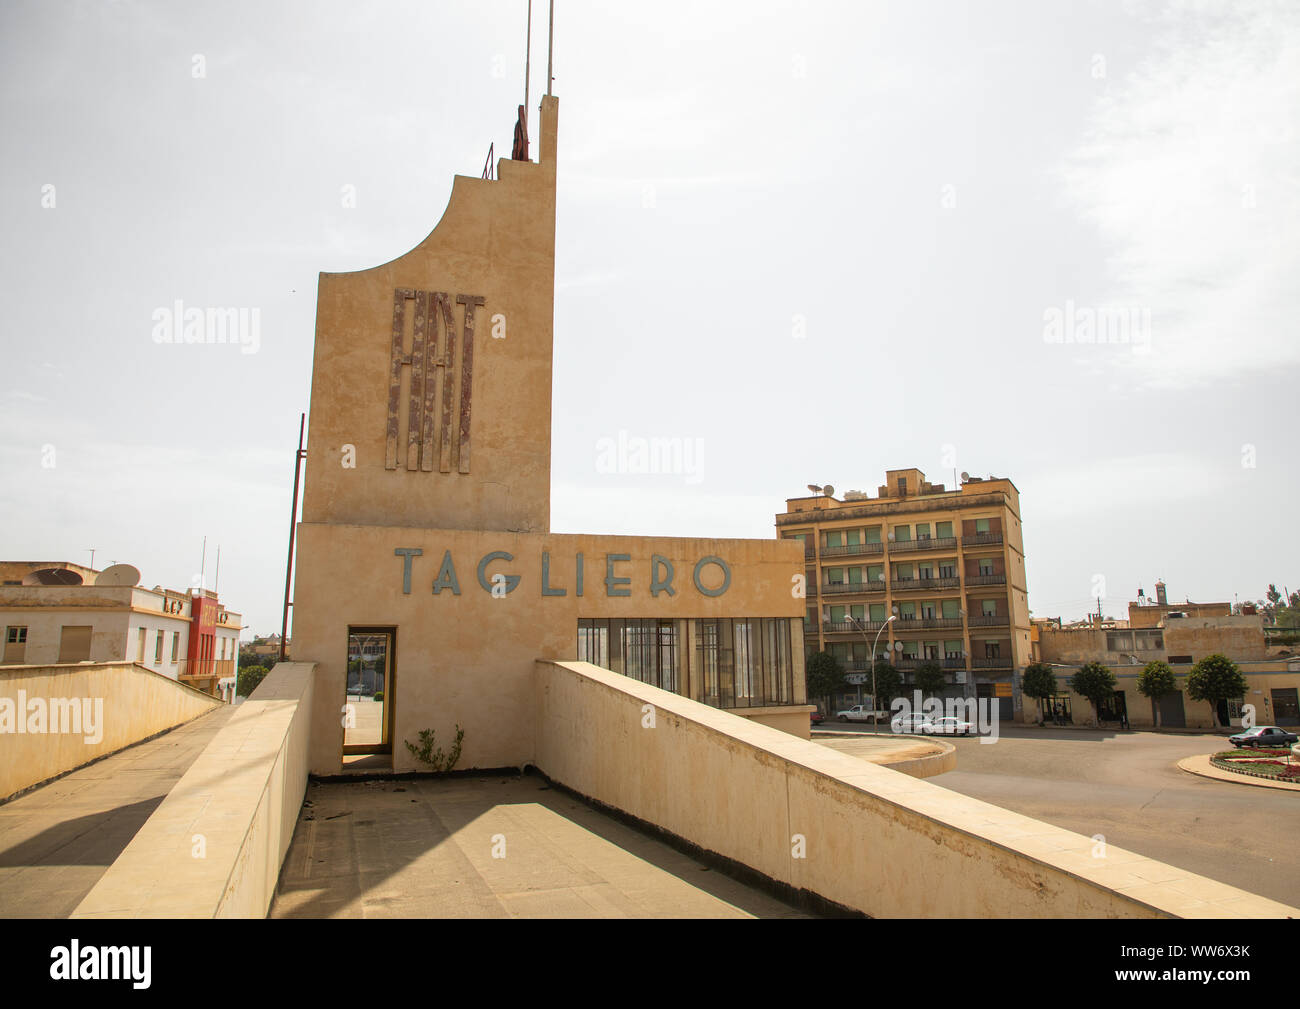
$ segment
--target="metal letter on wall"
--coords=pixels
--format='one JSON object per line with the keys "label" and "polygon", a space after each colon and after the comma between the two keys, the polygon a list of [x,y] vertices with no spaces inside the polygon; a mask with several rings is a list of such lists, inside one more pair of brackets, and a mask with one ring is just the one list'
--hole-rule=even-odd
{"label": "metal letter on wall", "polygon": [[[407,433],[405,449],[405,468],[409,471],[433,472],[436,453],[437,469],[443,473],[469,473],[475,309],[485,304],[485,297],[457,294],[454,301],[464,306],[461,346],[461,380],[458,387],[454,366],[457,345],[452,297],[449,293],[397,288],[394,293],[386,437],[385,469],[401,469],[400,423],[402,367],[411,367],[407,407]],[[408,300],[414,302],[411,352],[405,353],[405,323]],[[436,370],[442,368],[441,411],[438,406],[439,387]],[[441,415],[441,431],[437,430],[439,411]]]}

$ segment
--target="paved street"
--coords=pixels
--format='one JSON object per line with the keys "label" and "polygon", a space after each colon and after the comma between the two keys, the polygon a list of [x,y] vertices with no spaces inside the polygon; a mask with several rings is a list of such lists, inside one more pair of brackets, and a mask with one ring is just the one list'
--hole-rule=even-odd
{"label": "paved street", "polygon": [[1181,757],[1231,748],[1222,736],[1003,727],[998,743],[984,745],[975,739],[948,738],[957,749],[957,769],[931,779],[934,784],[1091,836],[1102,833],[1107,842],[1289,904],[1300,906],[1300,794],[1214,781],[1188,774],[1174,766]]}

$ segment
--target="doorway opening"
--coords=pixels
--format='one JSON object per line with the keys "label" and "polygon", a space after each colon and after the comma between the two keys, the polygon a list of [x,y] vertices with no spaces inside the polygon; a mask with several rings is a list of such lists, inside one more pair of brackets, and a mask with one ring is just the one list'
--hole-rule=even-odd
{"label": "doorway opening", "polygon": [[391,754],[393,717],[395,693],[395,661],[396,627],[358,627],[350,626],[348,630],[345,687],[343,756]]}

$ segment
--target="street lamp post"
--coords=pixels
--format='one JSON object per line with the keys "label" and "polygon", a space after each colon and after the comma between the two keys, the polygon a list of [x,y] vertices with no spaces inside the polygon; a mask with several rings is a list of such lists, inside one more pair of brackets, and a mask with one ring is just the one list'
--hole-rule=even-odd
{"label": "street lamp post", "polygon": [[[876,652],[880,635],[888,624],[897,619],[897,615],[890,615],[882,624],[876,635],[871,651],[873,684],[872,697],[873,717],[872,722],[874,734],[877,730],[877,721],[874,713],[879,710],[878,703],[876,672],[877,665]],[[849,620],[857,626],[864,635],[864,642],[866,639],[866,632],[859,621],[850,615]]]}

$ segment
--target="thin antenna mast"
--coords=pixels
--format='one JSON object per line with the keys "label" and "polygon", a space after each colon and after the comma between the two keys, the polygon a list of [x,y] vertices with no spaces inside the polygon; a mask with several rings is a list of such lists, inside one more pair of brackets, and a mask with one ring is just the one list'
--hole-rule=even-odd
{"label": "thin antenna mast", "polygon": [[552,93],[553,76],[552,69],[553,31],[554,0],[550,0],[549,11],[548,40],[548,60],[547,83],[547,94],[549,97]]}
{"label": "thin antenna mast", "polygon": [[525,94],[525,109],[527,110],[529,105],[530,64],[531,48],[531,0],[528,0],[526,40]]}
{"label": "thin antenna mast", "polygon": [[218,544],[216,563],[216,569],[214,577],[214,593],[218,591],[219,581],[221,548]]}

